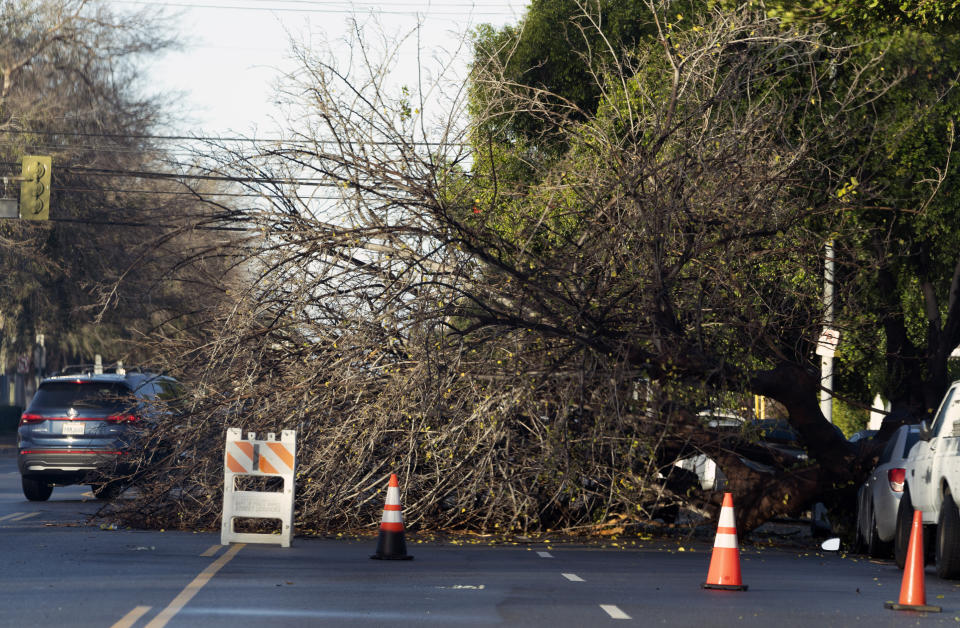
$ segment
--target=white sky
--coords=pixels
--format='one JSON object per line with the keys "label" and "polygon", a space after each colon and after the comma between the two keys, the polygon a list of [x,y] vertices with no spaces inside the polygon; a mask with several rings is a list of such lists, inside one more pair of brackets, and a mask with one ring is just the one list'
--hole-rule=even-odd
{"label": "white sky", "polygon": [[331,43],[335,51],[347,32],[347,25],[352,15],[370,22],[371,13],[391,33],[407,32],[415,26],[418,15],[422,23],[424,55],[428,57],[436,50],[454,48],[458,40],[457,35],[485,21],[496,26],[516,22],[527,4],[527,0],[367,0],[342,1],[324,0],[110,0],[119,8],[135,9],[137,5],[162,6],[178,13],[184,51],[168,54],[151,66],[149,89],[169,93],[182,92],[185,97],[180,103],[186,118],[181,126],[169,131],[184,134],[277,136],[281,131],[270,119],[277,112],[274,102],[274,85],[283,72],[295,69],[289,58],[289,32],[299,40]]}

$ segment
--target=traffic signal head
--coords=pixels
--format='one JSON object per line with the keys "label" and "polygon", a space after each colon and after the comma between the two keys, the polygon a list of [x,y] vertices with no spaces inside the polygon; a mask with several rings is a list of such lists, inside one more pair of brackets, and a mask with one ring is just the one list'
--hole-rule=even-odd
{"label": "traffic signal head", "polygon": [[49,216],[52,159],[48,156],[23,156],[22,161],[22,178],[20,196],[20,218],[28,220],[48,220]]}

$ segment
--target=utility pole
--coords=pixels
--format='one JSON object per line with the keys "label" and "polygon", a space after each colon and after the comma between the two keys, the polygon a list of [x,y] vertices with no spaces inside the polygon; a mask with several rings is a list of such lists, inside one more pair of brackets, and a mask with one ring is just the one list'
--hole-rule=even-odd
{"label": "utility pole", "polygon": [[821,381],[820,404],[821,410],[828,422],[832,423],[832,401],[834,352],[839,339],[839,332],[833,329],[835,311],[834,310],[834,257],[833,240],[826,242],[825,253],[824,294],[824,328],[817,349],[817,354],[821,355]]}

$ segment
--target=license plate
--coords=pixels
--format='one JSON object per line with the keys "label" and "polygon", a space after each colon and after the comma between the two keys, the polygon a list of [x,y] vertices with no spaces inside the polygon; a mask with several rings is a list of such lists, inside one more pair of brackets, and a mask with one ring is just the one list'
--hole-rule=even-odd
{"label": "license plate", "polygon": [[84,434],[84,422],[64,422],[63,425],[62,434],[67,435],[80,435]]}

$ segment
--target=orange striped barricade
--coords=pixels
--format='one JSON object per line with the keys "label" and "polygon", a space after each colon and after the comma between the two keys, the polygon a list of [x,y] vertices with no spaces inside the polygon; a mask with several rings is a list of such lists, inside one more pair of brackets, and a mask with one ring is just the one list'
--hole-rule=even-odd
{"label": "orange striped barricade", "polygon": [[[279,442],[274,433],[268,433],[266,440],[256,440],[255,432],[249,432],[244,440],[240,428],[229,428],[227,432],[224,459],[224,499],[221,532],[221,544],[227,545],[232,542],[253,543],[272,543],[287,547],[291,546],[293,531],[295,457],[296,451],[295,430],[283,430]],[[283,479],[283,492],[272,492],[237,490],[236,481],[237,476],[256,476],[279,477]],[[235,518],[279,519],[281,523],[281,534],[235,532]]]}

